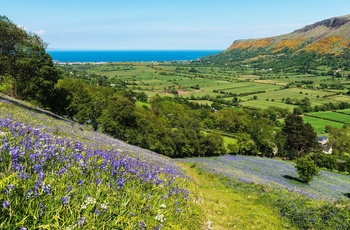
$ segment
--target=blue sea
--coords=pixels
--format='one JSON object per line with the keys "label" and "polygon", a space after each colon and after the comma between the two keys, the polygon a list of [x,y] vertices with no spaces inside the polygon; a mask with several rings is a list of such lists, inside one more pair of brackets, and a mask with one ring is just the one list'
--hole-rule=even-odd
{"label": "blue sea", "polygon": [[140,51],[76,51],[66,51],[68,50],[60,51],[48,50],[47,52],[49,53],[55,62],[151,62],[174,61],[186,61],[195,60],[202,57],[215,54],[222,52],[222,50],[181,50],[147,51],[144,50]]}

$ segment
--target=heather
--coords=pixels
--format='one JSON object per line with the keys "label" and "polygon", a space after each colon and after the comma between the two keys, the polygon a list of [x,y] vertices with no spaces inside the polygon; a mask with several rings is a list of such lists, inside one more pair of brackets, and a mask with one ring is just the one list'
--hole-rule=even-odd
{"label": "heather", "polygon": [[[188,181],[177,165],[165,157],[125,144],[97,133],[88,131],[82,126],[77,126],[67,121],[54,119],[39,113],[35,113],[29,109],[16,109],[4,99],[0,104],[1,108],[0,121],[0,188],[1,192],[0,199],[0,229],[19,229],[23,227],[30,229],[44,228],[55,229],[73,229],[77,228],[88,229],[179,229],[191,226],[198,226],[198,217],[196,209],[189,198],[189,191],[185,188]],[[42,117],[42,123],[38,125]]]}

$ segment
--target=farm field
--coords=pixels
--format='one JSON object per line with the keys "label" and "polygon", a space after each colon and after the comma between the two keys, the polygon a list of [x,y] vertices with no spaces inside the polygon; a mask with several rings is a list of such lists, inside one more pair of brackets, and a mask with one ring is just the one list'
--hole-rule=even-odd
{"label": "farm field", "polygon": [[295,107],[297,107],[298,106],[283,103],[279,102],[275,102],[263,100],[257,99],[259,100],[253,100],[245,101],[240,103],[242,106],[249,107],[265,109],[271,106],[273,106],[281,108],[287,108],[291,113]]}
{"label": "farm field", "polygon": [[338,112],[348,114],[350,115],[350,109],[345,109],[343,110],[339,110],[335,111]]}
{"label": "farm field", "polygon": [[309,116],[303,116],[303,119],[305,123],[310,123],[314,130],[318,135],[324,135],[325,127],[328,126],[334,127],[336,128],[340,128],[344,125],[343,123],[331,121]]}
{"label": "farm field", "polygon": [[307,115],[315,117],[320,118],[327,120],[335,121],[340,123],[347,124],[350,122],[350,115],[348,115],[331,111],[325,111],[321,112],[316,112],[308,113]]}
{"label": "farm field", "polygon": [[[194,65],[188,62],[180,63],[112,63],[101,65],[78,65],[66,66],[72,74],[76,70],[87,72],[86,75],[97,75],[104,76],[108,84],[115,86],[121,86],[136,92],[145,92],[149,99],[156,95],[172,97],[176,96],[187,98],[192,102],[211,105],[215,101],[219,101],[228,105],[232,105],[236,100],[242,107],[266,109],[270,106],[275,106],[281,108],[286,108],[291,112],[307,97],[311,107],[317,106],[321,107],[325,105],[342,103],[340,102],[350,103],[350,96],[344,94],[347,90],[325,89],[315,89],[320,87],[320,84],[333,84],[335,80],[327,76],[315,76],[311,74],[295,75],[297,74],[281,73],[276,74],[265,72],[260,72],[261,76],[258,73],[254,74],[251,68],[243,68],[239,71],[228,67],[211,67],[200,65]],[[315,129],[318,134],[324,130],[324,124],[339,127],[339,123],[327,121],[321,122],[316,119],[306,118]],[[347,117],[343,116],[315,115],[327,119],[332,119],[339,122],[347,123]],[[293,84],[300,82],[312,82],[312,88],[297,87]],[[348,80],[339,78],[337,82],[344,84],[348,84]],[[139,102],[138,106],[143,106]],[[287,105],[286,100],[289,101]]]}

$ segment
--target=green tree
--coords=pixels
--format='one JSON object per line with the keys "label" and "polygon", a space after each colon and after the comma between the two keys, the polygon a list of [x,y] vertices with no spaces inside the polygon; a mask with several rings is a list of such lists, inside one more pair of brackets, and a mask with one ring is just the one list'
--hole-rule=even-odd
{"label": "green tree", "polygon": [[301,158],[299,158],[296,162],[295,168],[296,168],[299,178],[305,182],[306,183],[310,182],[313,178],[313,177],[317,175],[319,171],[319,169],[309,155],[308,155]]}
{"label": "green tree", "polygon": [[339,156],[348,155],[350,152],[350,129],[344,128],[332,128],[330,129],[329,130],[330,134],[329,141],[329,145],[332,146],[334,154],[338,155]]}
{"label": "green tree", "polygon": [[207,156],[205,157],[214,156],[218,156],[223,155],[227,152],[226,151],[224,144],[224,141],[221,135],[214,133],[210,133],[202,138],[200,145],[201,145],[200,152],[200,156]]}
{"label": "green tree", "polygon": [[59,78],[59,73],[53,64],[52,59],[45,51],[47,44],[37,35],[32,33],[28,33],[13,23],[7,18],[3,16],[0,16],[0,63],[1,75],[6,75],[10,76],[11,82],[11,93],[13,97],[24,100],[28,100],[42,106],[48,106],[50,100],[53,93],[54,86]]}
{"label": "green tree", "polygon": [[106,108],[103,112],[99,119],[100,123],[102,127],[102,131],[116,138],[124,140],[129,140],[130,131],[131,133],[135,129],[136,123],[135,111],[136,107],[134,103],[127,98],[119,94],[115,94],[114,96],[109,99],[108,104]]}
{"label": "green tree", "polygon": [[317,147],[318,145],[316,138],[317,137],[312,127],[309,123],[304,123],[302,118],[300,116],[293,114],[289,114],[285,119],[285,124],[281,131],[283,136],[285,139],[283,149],[288,153],[286,158],[293,159],[302,157],[311,151],[312,149]]}

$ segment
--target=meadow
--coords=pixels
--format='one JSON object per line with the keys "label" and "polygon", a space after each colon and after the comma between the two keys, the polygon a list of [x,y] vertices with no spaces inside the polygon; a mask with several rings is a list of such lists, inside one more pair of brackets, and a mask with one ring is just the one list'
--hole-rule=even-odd
{"label": "meadow", "polygon": [[318,176],[308,184],[303,183],[297,179],[298,177],[293,163],[289,161],[284,161],[276,159],[248,156],[232,155],[234,156],[226,155],[226,156],[203,158],[188,158],[179,161],[196,164],[201,168],[207,171],[225,176],[248,183],[260,184],[268,187],[288,190],[315,199],[326,199],[335,201],[336,200],[346,198],[346,194],[350,193],[349,189],[350,177],[346,175],[322,170]]}
{"label": "meadow", "polygon": [[325,112],[309,113],[306,115],[310,116],[323,119],[326,120],[335,121],[340,123],[347,124],[350,122],[350,115],[344,114],[338,112],[328,111],[323,111]]}
{"label": "meadow", "polygon": [[[171,159],[117,140],[90,130],[83,126],[70,122],[27,104],[9,99],[1,99],[0,104],[1,109],[0,118],[0,158],[1,162],[0,171],[0,201],[2,205],[0,211],[0,229],[138,229],[183,229],[191,226],[197,230],[200,225],[198,211],[189,198],[188,183],[185,175]],[[12,103],[18,103],[21,107],[17,107]]]}
{"label": "meadow", "polygon": [[328,126],[339,128],[343,127],[344,124],[343,123],[327,120],[326,120],[319,118],[308,116],[303,116],[303,118],[304,122],[309,123],[311,124],[314,129],[315,132],[320,136],[325,134],[325,127]]}
{"label": "meadow", "polygon": [[[0,115],[1,165],[0,183],[1,191],[0,228],[5,229],[142,229],[210,229],[250,228],[261,229],[303,229],[308,228],[321,229],[331,229],[336,226],[340,229],[347,229],[349,225],[348,217],[344,209],[348,207],[347,194],[349,176],[323,171],[311,184],[305,184],[298,181],[293,163],[257,157],[237,156],[225,156],[214,158],[194,158],[175,161],[167,157],[125,143],[102,134],[29,104],[2,95],[0,102],[1,111]],[[234,138],[226,137],[227,141],[234,143]]]}

